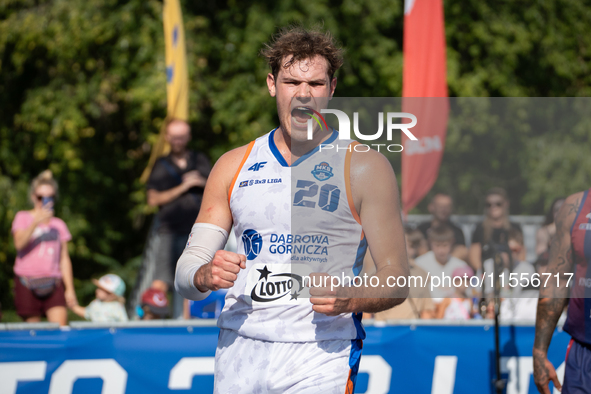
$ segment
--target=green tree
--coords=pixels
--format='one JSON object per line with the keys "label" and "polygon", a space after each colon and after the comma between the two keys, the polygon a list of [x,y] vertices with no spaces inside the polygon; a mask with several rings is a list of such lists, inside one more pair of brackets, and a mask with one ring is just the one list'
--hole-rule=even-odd
{"label": "green tree", "polygon": [[[71,251],[81,302],[88,302],[93,293],[89,278],[109,271],[119,273],[132,286],[153,210],[146,207],[143,186],[138,181],[165,115],[166,103],[161,1],[153,0],[0,0],[0,300],[6,309],[12,307],[9,286],[15,253],[9,229],[16,212],[28,206],[28,182],[44,169],[51,167],[61,186],[57,214],[65,220],[74,236]],[[207,151],[213,161],[230,148],[242,145],[276,126],[276,109],[264,83],[268,68],[258,54],[264,43],[283,26],[297,23],[329,29],[346,49],[346,63],[339,72],[337,94],[344,97],[399,97],[402,89],[402,46],[403,4],[402,0],[230,1],[182,1],[185,24],[190,82],[190,120],[195,136],[192,147]],[[555,0],[535,3],[464,1],[445,3],[449,87],[451,96],[585,96],[591,93],[589,72],[591,9],[585,1]],[[511,194],[514,213],[541,213],[553,197],[587,187],[591,170],[584,144],[590,140],[586,124],[575,124],[576,129],[550,133],[522,130],[486,129],[496,124],[494,118],[483,128],[475,117],[468,117],[450,126],[440,177],[433,190],[449,190],[456,198],[460,213],[478,213],[481,193],[492,185],[507,186]],[[499,122],[503,126],[520,128],[523,122]],[[398,156],[392,155],[391,160],[397,172],[400,167]],[[426,212],[424,202],[414,211]]]}

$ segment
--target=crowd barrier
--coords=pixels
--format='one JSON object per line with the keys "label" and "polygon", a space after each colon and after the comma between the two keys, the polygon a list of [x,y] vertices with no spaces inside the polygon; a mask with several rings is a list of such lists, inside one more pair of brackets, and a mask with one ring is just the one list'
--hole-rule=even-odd
{"label": "crowd barrier", "polygon": [[[73,322],[71,326],[61,329],[50,325],[0,324],[0,394],[70,394],[211,393],[213,389],[214,354],[219,330],[212,321],[195,320],[191,321],[157,321],[107,325],[85,322]],[[356,393],[410,393],[453,394],[494,393],[491,382],[494,378],[494,327],[491,321],[470,321],[460,325],[436,321],[406,321],[380,327],[370,324],[366,326],[367,338],[364,342]],[[532,376],[532,349],[534,337],[534,326],[515,323],[501,326],[501,366],[507,385],[506,394],[537,393]],[[570,337],[559,328],[555,332],[549,352],[549,358],[558,369],[559,376],[563,375],[566,348]]]}

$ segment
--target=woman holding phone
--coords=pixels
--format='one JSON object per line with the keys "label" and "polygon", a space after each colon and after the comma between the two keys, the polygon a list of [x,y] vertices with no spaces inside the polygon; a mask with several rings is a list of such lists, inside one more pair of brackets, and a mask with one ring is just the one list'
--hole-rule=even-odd
{"label": "woman holding phone", "polygon": [[485,204],[485,213],[484,220],[476,226],[472,236],[469,253],[470,264],[476,273],[483,268],[483,261],[488,259],[494,257],[494,248],[500,251],[510,252],[508,245],[509,235],[509,231],[513,228],[522,233],[520,225],[509,220],[509,200],[507,192],[502,188],[496,187],[491,189],[486,193]]}
{"label": "woman holding phone", "polygon": [[43,316],[47,316],[47,321],[67,325],[67,307],[77,304],[73,281],[72,266],[68,251],[67,244],[72,237],[65,223],[54,215],[53,207],[58,189],[57,183],[54,179],[50,170],[45,170],[32,181],[30,188],[30,197],[33,203],[33,209],[28,211],[19,211],[16,215],[12,224],[12,230],[17,256],[14,268],[15,276],[15,304],[18,315],[27,322],[39,322]]}

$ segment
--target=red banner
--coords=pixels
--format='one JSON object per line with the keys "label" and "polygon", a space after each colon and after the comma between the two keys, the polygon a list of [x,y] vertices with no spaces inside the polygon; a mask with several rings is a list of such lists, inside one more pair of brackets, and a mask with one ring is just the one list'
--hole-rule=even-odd
{"label": "red banner", "polygon": [[401,136],[404,148],[402,155],[402,204],[405,215],[422,200],[436,181],[444,149],[449,107],[446,77],[446,57],[443,7],[442,0],[405,0],[404,36],[403,47],[404,52],[403,75],[403,111],[414,114],[417,118],[417,124],[411,130],[418,140],[412,141],[405,135]]}

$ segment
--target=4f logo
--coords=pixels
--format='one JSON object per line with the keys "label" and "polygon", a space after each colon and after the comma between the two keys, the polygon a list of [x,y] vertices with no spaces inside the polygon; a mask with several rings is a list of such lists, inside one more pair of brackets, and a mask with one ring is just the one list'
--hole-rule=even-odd
{"label": "4f logo", "polygon": [[259,171],[262,167],[263,169],[264,165],[268,162],[259,162],[254,164],[247,170],[250,171]]}

